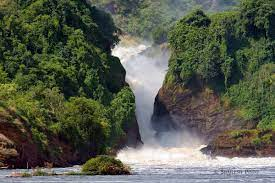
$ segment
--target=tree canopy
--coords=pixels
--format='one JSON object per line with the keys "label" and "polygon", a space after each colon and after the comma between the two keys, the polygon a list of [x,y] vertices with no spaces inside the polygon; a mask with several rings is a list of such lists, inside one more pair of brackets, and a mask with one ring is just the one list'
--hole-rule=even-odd
{"label": "tree canopy", "polygon": [[260,128],[274,128],[275,110],[275,87],[274,83],[275,55],[275,38],[274,34],[275,26],[274,22],[275,14],[275,0],[270,0],[266,1],[260,0],[244,0],[237,10],[207,15],[201,10],[195,10],[177,22],[169,34],[169,42],[173,52],[169,64],[169,70],[166,79],[166,84],[180,84],[188,87],[196,81],[202,83],[205,87],[209,87],[222,96],[224,101],[239,110],[238,114],[248,120],[254,120]]}
{"label": "tree canopy", "polygon": [[[135,111],[134,97],[130,89],[125,84],[125,71],[118,58],[111,56],[111,50],[118,42],[118,30],[110,16],[84,0],[7,0],[1,1],[0,8],[0,95],[1,105],[14,110],[24,118],[31,127],[34,139],[43,151],[47,151],[48,138],[52,133],[72,144],[76,150],[93,155],[104,153],[107,147],[111,147],[119,139],[125,136],[125,123],[131,123]],[[123,100],[124,109],[112,107],[118,105]]]}

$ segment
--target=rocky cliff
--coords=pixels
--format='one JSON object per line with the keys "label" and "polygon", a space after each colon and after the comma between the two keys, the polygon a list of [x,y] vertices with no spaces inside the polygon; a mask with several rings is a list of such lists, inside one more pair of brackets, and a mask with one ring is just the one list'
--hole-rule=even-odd
{"label": "rocky cliff", "polygon": [[[47,166],[61,167],[70,166],[83,163],[90,158],[87,153],[78,152],[65,140],[63,138],[49,133],[47,134],[48,142],[46,150],[41,147],[39,143],[36,143],[35,139],[32,134],[30,125],[28,126],[24,118],[17,114],[13,111],[8,109],[1,109],[0,114],[0,167],[5,168],[29,168],[38,166],[42,167]],[[127,132],[126,136],[114,150],[115,151],[126,146],[135,147],[141,143],[139,131],[137,122],[135,120],[134,124]]]}
{"label": "rocky cliff", "polygon": [[[275,130],[275,82],[275,78],[274,26],[275,9],[273,1],[269,1],[264,5],[260,0],[242,1],[236,10],[209,15],[200,10],[195,10],[178,21],[169,33],[169,45],[171,52],[168,70],[164,84],[156,97],[154,114],[152,120],[153,125],[159,135],[168,130],[186,131],[197,136],[209,145],[204,151],[213,155],[232,156],[274,156],[274,145],[273,131],[266,135],[264,130]],[[220,5],[230,3],[227,1],[199,1],[216,10]],[[266,29],[259,25],[259,19],[269,23]],[[240,133],[240,129],[244,131],[240,137],[233,133]],[[266,6],[270,9],[269,13],[265,12]]]}
{"label": "rocky cliff", "polygon": [[48,164],[52,164],[54,166],[67,166],[71,165],[75,162],[79,162],[84,157],[77,156],[71,147],[57,137],[52,136],[51,138],[49,135],[48,153],[43,153],[41,148],[35,141],[30,130],[30,127],[27,126],[25,120],[18,115],[13,111],[3,109],[0,114],[0,145],[1,143],[0,152],[0,167],[17,168],[24,168],[29,167],[44,166]]}
{"label": "rocky cliff", "polygon": [[255,127],[253,121],[245,121],[237,116],[234,110],[228,108],[221,102],[221,98],[210,89],[205,87],[200,83],[196,81],[193,81],[193,86],[186,87],[178,85],[169,86],[165,85],[161,88],[156,98],[154,108],[154,113],[152,119],[153,128],[160,134],[168,130],[178,130],[182,131],[186,130],[199,137],[206,143],[213,139],[218,134],[227,130],[246,129],[250,129]]}

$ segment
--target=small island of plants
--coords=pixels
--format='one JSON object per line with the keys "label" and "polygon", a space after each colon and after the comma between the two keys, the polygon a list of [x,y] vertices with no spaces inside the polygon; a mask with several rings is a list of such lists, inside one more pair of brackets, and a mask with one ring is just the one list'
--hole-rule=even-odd
{"label": "small island of plants", "polygon": [[98,157],[88,160],[82,167],[82,173],[88,175],[129,175],[130,173],[130,168],[125,165],[119,160],[109,156],[98,156]]}

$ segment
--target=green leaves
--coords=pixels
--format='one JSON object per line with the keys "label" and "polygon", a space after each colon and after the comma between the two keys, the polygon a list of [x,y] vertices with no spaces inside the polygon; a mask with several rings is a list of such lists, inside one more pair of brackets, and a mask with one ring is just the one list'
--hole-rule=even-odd
{"label": "green leaves", "polygon": [[184,23],[190,26],[199,27],[208,27],[210,25],[211,21],[204,13],[202,10],[196,10],[192,12],[183,18],[181,21],[184,21]]}
{"label": "green leaves", "polygon": [[250,77],[244,79],[238,84],[231,87],[227,92],[225,96],[229,98],[232,105],[240,108],[239,111],[240,116],[248,120],[258,120],[259,124],[258,126],[263,129],[267,128],[272,127],[274,121],[275,111],[275,85],[272,78],[275,72],[275,64],[266,64],[262,65],[260,69]]}
{"label": "green leaves", "polygon": [[[117,29],[114,24],[112,18],[104,12],[93,7],[85,1],[59,0],[39,0],[17,1],[10,0],[11,4],[5,2],[5,13],[0,15],[0,99],[3,105],[16,111],[16,113],[26,120],[26,125],[31,128],[33,139],[43,152],[47,152],[51,137],[55,135],[66,141],[73,146],[76,152],[83,152],[83,156],[93,156],[105,152],[106,148],[113,145],[114,140],[124,137],[125,131],[134,116],[134,98],[129,88],[121,90],[125,85],[125,71],[118,58],[111,57],[111,49],[118,41]],[[1,0],[0,10],[3,8]],[[113,102],[114,95],[116,98]]]}
{"label": "green leaves", "polygon": [[93,100],[82,97],[78,98],[71,98],[65,105],[65,110],[61,117],[62,117],[62,122],[61,120],[63,130],[63,134],[70,140],[74,143],[75,147],[81,150],[85,150],[90,153],[98,154],[103,152],[106,145],[106,140],[108,139],[110,131],[110,123],[107,117],[106,111],[103,106],[99,103]]}
{"label": "green leaves", "polygon": [[98,157],[90,159],[83,165],[82,169],[82,173],[89,175],[129,175],[130,173],[130,171],[128,167],[124,165],[121,161],[112,157],[106,156],[98,156]]}
{"label": "green leaves", "polygon": [[274,29],[275,23],[275,1],[273,0],[244,0],[240,8],[240,17],[241,31],[245,33],[256,37],[265,36],[270,38],[274,40],[275,38],[275,27]]}
{"label": "green leaves", "polygon": [[112,144],[118,143],[116,142],[119,141],[121,137],[125,136],[125,134],[134,122],[135,118],[135,99],[134,95],[129,87],[125,87],[118,93],[112,101],[109,110],[109,115],[112,122],[112,138],[111,140]]}
{"label": "green leaves", "polygon": [[195,82],[194,78],[204,86],[213,88],[217,94],[222,95],[236,110],[237,115],[246,120],[254,121],[262,129],[274,128],[275,105],[274,68],[275,58],[273,30],[275,30],[274,18],[275,4],[274,0],[263,1],[261,0],[244,0],[238,11],[213,14],[209,17],[201,11],[196,11],[184,17],[174,26],[169,35],[169,41],[173,52],[169,64],[169,70],[166,79],[166,84],[179,84],[189,87],[189,81]]}

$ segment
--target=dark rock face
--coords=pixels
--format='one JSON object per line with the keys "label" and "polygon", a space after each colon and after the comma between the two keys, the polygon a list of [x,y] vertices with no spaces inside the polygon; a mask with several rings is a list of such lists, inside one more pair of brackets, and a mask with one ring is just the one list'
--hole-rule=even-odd
{"label": "dark rock face", "polygon": [[242,130],[241,132],[237,132],[241,135],[238,136],[234,135],[236,132],[233,131],[225,132],[219,135],[210,142],[209,145],[201,150],[205,154],[213,156],[222,156],[231,158],[236,157],[266,157],[275,156],[275,132],[259,132],[256,130]]}
{"label": "dark rock face", "polygon": [[199,83],[193,82],[194,85],[188,88],[177,85],[171,86],[164,85],[160,90],[156,98],[154,112],[152,119],[153,128],[157,131],[159,136],[163,132],[175,130],[182,131],[187,131],[191,134],[202,139],[202,140],[209,145],[201,150],[204,153],[212,156],[237,157],[266,157],[275,156],[275,131],[262,131],[256,129],[256,123],[252,121],[246,121],[238,117],[237,113],[231,108],[222,103],[220,97],[211,90]]}
{"label": "dark rock face", "polygon": [[113,151],[109,152],[110,154],[114,155],[120,150],[126,147],[136,148],[144,144],[142,142],[139,130],[139,126],[137,121],[135,117],[134,121],[131,122],[132,125],[126,130],[126,135],[119,140],[119,141],[112,150]]}
{"label": "dark rock face", "polygon": [[173,130],[186,130],[195,135],[201,138],[204,142],[208,142],[212,139],[218,134],[227,130],[246,129],[250,129],[255,127],[254,123],[250,121],[245,121],[237,117],[235,113],[232,109],[228,109],[221,104],[220,97],[213,92],[209,89],[203,87],[199,84],[195,85],[197,86],[192,86],[191,89],[177,85],[178,86],[163,86],[160,90],[157,96],[155,101],[154,112],[152,119],[152,124],[154,129],[159,133],[166,131]]}
{"label": "dark rock face", "polygon": [[135,148],[143,144],[143,142],[142,142],[139,130],[139,126],[137,121],[136,119],[136,117],[132,123],[131,127],[127,130],[126,135],[126,140],[122,147],[124,146],[131,147]]}

